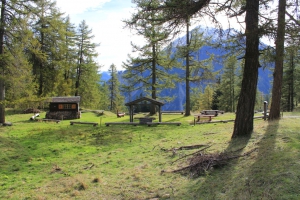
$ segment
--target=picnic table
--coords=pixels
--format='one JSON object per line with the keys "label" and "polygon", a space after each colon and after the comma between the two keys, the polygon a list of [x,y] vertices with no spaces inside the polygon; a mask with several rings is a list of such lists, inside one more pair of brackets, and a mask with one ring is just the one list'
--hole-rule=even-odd
{"label": "picnic table", "polygon": [[200,114],[205,115],[211,115],[218,116],[219,110],[204,110],[200,112],[202,113]]}

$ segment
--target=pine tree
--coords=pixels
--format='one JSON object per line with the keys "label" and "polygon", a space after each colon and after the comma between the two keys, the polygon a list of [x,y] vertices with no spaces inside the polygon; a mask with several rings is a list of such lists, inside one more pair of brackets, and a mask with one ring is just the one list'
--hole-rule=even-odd
{"label": "pine tree", "polygon": [[123,107],[124,102],[124,98],[121,96],[120,91],[120,85],[118,77],[118,73],[115,65],[113,64],[112,64],[109,69],[110,75],[111,77],[109,81],[108,81],[110,97],[110,110],[113,111],[117,112],[121,110],[124,106]]}
{"label": "pine tree", "polygon": [[[174,87],[172,80],[173,76],[167,72],[172,66],[173,61],[167,51],[163,49],[170,34],[170,31],[166,31],[163,26],[157,25],[154,20],[162,17],[159,12],[151,12],[153,11],[146,12],[142,10],[143,6],[149,4],[154,5],[158,5],[160,1],[139,0],[134,2],[137,4],[137,13],[129,20],[125,21],[126,25],[137,32],[137,34],[143,36],[146,41],[146,45],[140,47],[136,45],[132,44],[133,50],[135,52],[139,52],[137,58],[130,56],[126,63],[123,64],[126,70],[124,76],[125,79],[133,80],[128,87],[134,90],[142,89],[147,95],[151,94],[152,99],[156,99],[160,90],[170,87]],[[154,105],[149,113],[156,114],[156,107]],[[140,15],[140,19],[135,19],[135,15]]]}
{"label": "pine tree", "polygon": [[279,0],[278,11],[278,21],[276,39],[276,53],[275,66],[274,75],[273,73],[274,78],[272,92],[272,98],[271,107],[268,120],[272,120],[279,119],[280,117],[280,104],[282,92],[282,85],[283,71],[284,49],[285,26],[286,1],[287,0]]}
{"label": "pine tree", "polygon": [[237,69],[238,65],[237,61],[236,56],[229,56],[225,61],[223,68],[223,73],[221,77],[221,81],[220,86],[222,92],[222,96],[219,99],[219,105],[220,109],[225,111],[228,112],[234,112],[236,107],[236,104],[238,96],[237,81],[236,82],[237,76]]}
{"label": "pine tree", "polygon": [[[27,26],[28,22],[29,10],[32,1],[21,1],[1,0],[0,32],[0,123],[5,123],[5,118],[6,92],[6,88],[16,88],[18,84],[23,88],[30,85],[30,78],[24,76],[31,70],[28,70],[29,64],[26,60],[24,53],[25,49],[28,49],[30,45],[29,46],[30,31]],[[27,88],[21,93],[16,93],[17,97],[27,96],[33,93]],[[11,91],[7,96],[7,98],[13,98]]]}
{"label": "pine tree", "polygon": [[201,47],[205,45],[207,40],[210,38],[205,38],[198,28],[190,32],[188,32],[189,29],[187,24],[186,44],[179,43],[177,47],[177,51],[175,57],[181,61],[183,67],[184,65],[185,74],[185,78],[184,78],[186,86],[186,95],[185,116],[189,116],[192,107],[190,97],[190,83],[196,83],[200,84],[206,82],[211,82],[214,78],[217,72],[213,73],[212,70],[212,65],[213,55],[207,59],[201,59],[199,56],[201,49]]}
{"label": "pine tree", "polygon": [[37,81],[38,87],[38,95],[45,97],[51,95],[56,95],[56,83],[58,82],[60,70],[59,66],[61,65],[60,61],[61,61],[60,57],[63,53],[61,51],[64,44],[65,34],[65,24],[63,21],[62,16],[63,14],[56,8],[56,4],[50,0],[40,0],[42,1],[37,1],[33,9],[33,19],[32,26],[35,38],[38,42],[36,51],[31,51],[31,61],[33,64],[33,73]]}
{"label": "pine tree", "polygon": [[[76,38],[77,54],[76,73],[75,76],[76,77],[75,84],[75,96],[77,96],[81,95],[79,91],[83,80],[84,79],[83,74],[86,73],[90,72],[94,73],[94,69],[89,71],[89,67],[94,67],[94,59],[97,55],[97,53],[95,53],[95,49],[97,46],[97,44],[91,42],[94,37],[92,34],[92,30],[90,29],[89,28],[85,21],[83,20],[79,25],[77,32]],[[86,79],[89,76],[85,76]]]}

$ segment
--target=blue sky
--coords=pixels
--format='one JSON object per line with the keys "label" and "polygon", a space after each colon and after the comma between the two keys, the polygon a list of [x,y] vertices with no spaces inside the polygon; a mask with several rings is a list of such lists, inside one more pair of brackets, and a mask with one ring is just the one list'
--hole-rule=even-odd
{"label": "blue sky", "polygon": [[[118,70],[122,70],[122,62],[126,61],[128,54],[132,54],[131,42],[139,45],[143,44],[143,38],[136,36],[128,29],[124,29],[124,24],[121,20],[129,19],[134,10],[135,5],[131,3],[132,0],[56,0],[57,6],[61,11],[70,16],[71,22],[77,26],[84,20],[85,20],[87,24],[92,30],[95,37],[93,42],[101,44],[97,49],[99,55],[97,61],[102,66],[99,71],[107,71],[111,64],[115,64]],[[194,25],[210,26],[213,24],[206,18],[198,19],[194,23]],[[227,17],[219,16],[218,19],[222,24],[224,28],[228,28],[227,22],[228,22]],[[239,26],[233,18],[235,22],[231,22],[231,28],[241,29],[245,28]],[[241,17],[240,21],[244,21],[244,17]]]}
{"label": "blue sky", "polygon": [[142,43],[142,38],[140,38],[131,33],[129,29],[124,29],[124,24],[121,20],[129,19],[134,10],[135,5],[131,3],[131,0],[85,0],[81,1],[77,0],[56,0],[57,6],[61,11],[70,16],[71,22],[77,26],[84,20],[85,20],[87,24],[92,30],[95,37],[93,42],[101,44],[97,49],[99,55],[97,60],[99,64],[103,66],[100,70],[105,72],[113,62],[116,65],[117,69],[121,70],[122,61],[126,61],[127,55],[131,53],[131,41],[140,44]]}

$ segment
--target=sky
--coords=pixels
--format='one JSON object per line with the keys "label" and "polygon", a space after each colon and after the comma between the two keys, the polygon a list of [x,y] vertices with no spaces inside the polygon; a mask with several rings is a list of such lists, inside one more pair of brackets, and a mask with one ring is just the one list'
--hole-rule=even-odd
{"label": "sky", "polygon": [[[143,38],[134,35],[128,28],[124,28],[125,24],[121,21],[125,19],[130,19],[132,12],[133,14],[135,5],[131,3],[131,0],[86,0],[82,1],[78,0],[56,0],[57,6],[61,11],[70,16],[71,23],[73,23],[77,27],[84,19],[91,30],[92,28],[92,33],[95,37],[93,42],[101,45],[97,47],[98,57],[97,62],[101,65],[100,72],[107,71],[111,64],[115,64],[118,70],[122,70],[122,62],[126,62],[128,55],[132,53],[131,42],[135,44],[143,44]],[[209,22],[204,20],[203,23],[209,26]],[[224,17],[220,17],[221,21],[225,19]],[[223,21],[225,25],[227,22]]]}
{"label": "sky", "polygon": [[126,60],[131,52],[131,41],[138,44],[142,43],[142,38],[136,36],[127,28],[123,29],[125,24],[121,20],[129,19],[134,10],[135,5],[131,3],[131,0],[86,0],[82,1],[76,0],[56,0],[56,4],[60,11],[70,16],[71,23],[73,23],[77,27],[84,19],[91,30],[92,28],[92,33],[95,37],[93,42],[101,45],[96,49],[99,55],[97,61],[102,66],[99,71],[107,71],[111,64],[115,64],[118,70],[122,70],[122,62]]}

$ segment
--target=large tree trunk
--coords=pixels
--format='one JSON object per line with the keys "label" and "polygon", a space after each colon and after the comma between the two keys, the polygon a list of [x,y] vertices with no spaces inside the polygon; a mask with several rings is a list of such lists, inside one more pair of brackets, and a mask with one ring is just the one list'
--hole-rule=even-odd
{"label": "large tree trunk", "polygon": [[[5,63],[2,58],[0,62],[0,123],[5,123],[5,88],[4,73]],[[4,34],[5,28],[4,30],[5,24],[5,12],[6,0],[1,0],[2,4],[1,10],[0,29],[0,56],[3,56],[4,52]]]}
{"label": "large tree trunk", "polygon": [[190,56],[189,53],[190,53],[189,50],[190,43],[189,34],[189,19],[187,19],[187,23],[186,38],[186,50],[187,48],[186,57],[186,101],[185,116],[190,116],[190,74],[189,57]]}
{"label": "large tree trunk", "polygon": [[[156,46],[154,43],[152,46],[152,83],[151,85],[152,89],[151,87],[152,93],[152,99],[156,99],[156,85],[155,87],[156,83]],[[152,104],[150,110],[150,114],[152,115],[156,114],[156,105]]]}
{"label": "large tree trunk", "polygon": [[285,24],[285,18],[286,4],[286,0],[279,0],[278,19],[277,35],[276,40],[276,53],[275,68],[273,76],[274,78],[272,92],[272,100],[271,107],[269,115],[269,120],[273,120],[280,119],[280,106],[282,90],[283,68],[284,50],[284,46]]}
{"label": "large tree trunk", "polygon": [[245,32],[246,36],[246,44],[245,63],[242,83],[241,90],[238,102],[236,115],[233,133],[232,137],[236,137],[250,135],[253,130],[253,124],[254,108],[256,96],[256,92],[258,76],[259,58],[259,45],[258,18],[259,4],[259,0],[247,0],[246,5],[246,19],[245,17],[246,28]]}

